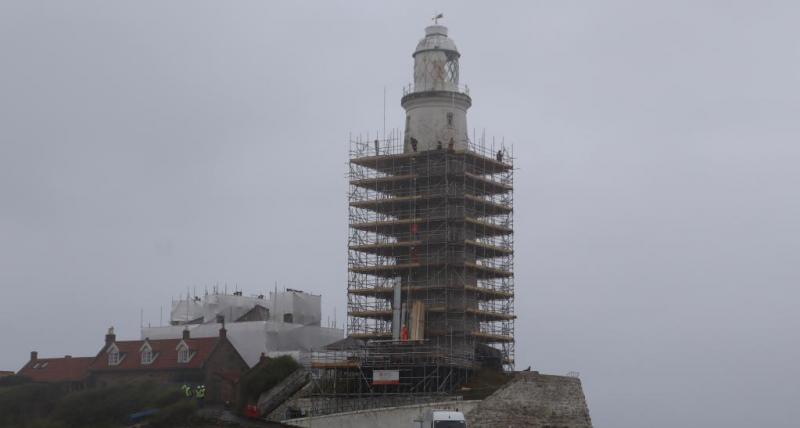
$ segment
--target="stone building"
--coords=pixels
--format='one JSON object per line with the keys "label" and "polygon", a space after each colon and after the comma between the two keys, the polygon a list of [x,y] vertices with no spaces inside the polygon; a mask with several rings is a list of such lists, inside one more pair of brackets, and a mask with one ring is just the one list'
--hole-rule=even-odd
{"label": "stone building", "polygon": [[176,339],[117,341],[112,327],[106,336],[105,344],[88,369],[92,384],[98,386],[110,386],[124,383],[150,380],[161,383],[188,384],[194,385],[203,384],[207,389],[207,401],[221,401],[234,400],[239,377],[248,369],[248,365],[228,339],[226,330],[223,325],[217,337],[203,338],[191,338],[189,330],[184,330],[183,337]]}

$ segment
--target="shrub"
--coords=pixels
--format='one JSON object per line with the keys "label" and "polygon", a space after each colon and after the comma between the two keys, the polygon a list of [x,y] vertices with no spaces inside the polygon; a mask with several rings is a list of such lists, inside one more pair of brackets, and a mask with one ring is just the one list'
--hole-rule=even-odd
{"label": "shrub", "polygon": [[55,385],[38,383],[24,383],[19,385],[0,388],[0,427],[23,427],[36,418],[49,414],[62,393],[59,387]]}
{"label": "shrub", "polygon": [[82,391],[70,394],[60,400],[53,414],[52,419],[61,422],[70,427],[109,426],[126,423],[130,414],[149,408],[157,408],[171,405],[179,400],[181,396],[177,388],[171,387],[166,388],[151,382],[146,382],[113,386]]}
{"label": "shrub", "polygon": [[291,356],[286,355],[275,358],[270,358],[254,367],[251,371],[247,372],[240,380],[240,391],[237,404],[237,409],[241,412],[248,403],[256,402],[261,393],[269,390],[289,376],[296,370],[301,367]]}
{"label": "shrub", "polygon": [[66,393],[58,385],[30,382],[0,388],[0,427],[31,428],[96,428],[128,425],[129,415],[146,409],[155,408],[162,410],[152,419],[161,424],[154,426],[166,427],[177,426],[186,422],[195,410],[195,402],[184,399],[178,387],[161,385],[150,382],[113,386]]}
{"label": "shrub", "polygon": [[0,378],[0,387],[14,386],[26,383],[30,383],[31,379],[26,376],[22,375],[13,375]]}
{"label": "shrub", "polygon": [[149,425],[155,428],[169,428],[183,425],[188,423],[190,418],[195,412],[197,408],[197,403],[193,400],[182,400],[165,407],[149,421]]}

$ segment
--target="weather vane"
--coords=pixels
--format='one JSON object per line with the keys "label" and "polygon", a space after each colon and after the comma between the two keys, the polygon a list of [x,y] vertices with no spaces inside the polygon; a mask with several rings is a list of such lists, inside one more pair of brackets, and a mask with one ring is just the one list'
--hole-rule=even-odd
{"label": "weather vane", "polygon": [[438,25],[438,19],[440,19],[444,17],[443,13],[438,13],[431,19],[433,20],[435,25]]}

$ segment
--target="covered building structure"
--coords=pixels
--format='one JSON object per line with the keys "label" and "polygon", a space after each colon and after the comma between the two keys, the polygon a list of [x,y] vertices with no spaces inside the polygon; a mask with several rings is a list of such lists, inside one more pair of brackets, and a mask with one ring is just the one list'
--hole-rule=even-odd
{"label": "covered building structure", "polygon": [[190,331],[193,338],[216,337],[224,322],[228,339],[251,367],[257,364],[262,353],[271,356],[289,354],[302,361],[310,351],[317,350],[344,337],[344,329],[321,326],[321,296],[294,290],[271,292],[267,295],[243,296],[241,292],[231,294],[215,291],[202,297],[191,297],[173,302],[170,318],[170,325],[141,328],[141,338],[160,339],[179,339],[185,330]]}

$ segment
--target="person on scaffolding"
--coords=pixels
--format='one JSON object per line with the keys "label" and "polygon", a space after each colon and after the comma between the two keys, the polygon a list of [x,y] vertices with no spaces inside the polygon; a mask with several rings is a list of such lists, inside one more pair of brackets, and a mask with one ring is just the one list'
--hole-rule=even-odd
{"label": "person on scaffolding", "polygon": [[409,333],[407,325],[403,325],[401,331],[401,341],[406,342],[409,340]]}
{"label": "person on scaffolding", "polygon": [[502,162],[503,160],[503,153],[502,149],[500,150],[498,150],[496,157],[496,158],[498,162]]}

